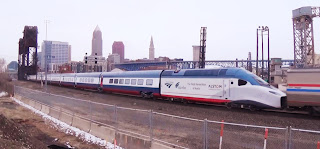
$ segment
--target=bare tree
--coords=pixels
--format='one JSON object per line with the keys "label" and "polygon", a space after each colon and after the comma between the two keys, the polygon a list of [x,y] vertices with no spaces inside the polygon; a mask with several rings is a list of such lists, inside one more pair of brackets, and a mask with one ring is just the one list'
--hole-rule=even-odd
{"label": "bare tree", "polygon": [[0,58],[0,73],[4,72],[6,68],[6,62],[4,58]]}

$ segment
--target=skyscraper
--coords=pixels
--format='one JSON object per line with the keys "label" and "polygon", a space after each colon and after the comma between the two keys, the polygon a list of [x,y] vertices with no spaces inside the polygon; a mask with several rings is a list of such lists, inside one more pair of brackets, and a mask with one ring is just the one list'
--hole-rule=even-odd
{"label": "skyscraper", "polygon": [[47,64],[49,72],[53,72],[56,70],[58,69],[54,68],[54,66],[58,65],[63,65],[61,64],[67,63],[71,61],[71,45],[68,44],[68,42],[52,41],[48,41],[44,40],[42,44],[41,56],[41,69],[44,70],[45,66],[45,61],[47,61]]}
{"label": "skyscraper", "polygon": [[155,55],[154,54],[154,48],[153,39],[151,35],[151,38],[149,50],[149,58],[150,60],[154,60]]}
{"label": "skyscraper", "polygon": [[112,54],[119,54],[120,56],[120,63],[123,63],[124,59],[124,45],[122,41],[114,41],[113,45],[112,46]]}
{"label": "skyscraper", "polygon": [[102,56],[102,33],[99,27],[97,26],[99,25],[97,25],[93,33],[92,44],[92,51],[91,56]]}

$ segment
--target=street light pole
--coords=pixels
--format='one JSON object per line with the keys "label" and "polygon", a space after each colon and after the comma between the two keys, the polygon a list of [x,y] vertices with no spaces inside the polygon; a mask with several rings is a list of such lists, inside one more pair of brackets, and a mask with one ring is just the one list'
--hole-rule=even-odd
{"label": "street light pole", "polygon": [[259,51],[259,45],[258,47],[259,43],[258,36],[258,32],[260,27],[258,28],[257,29],[257,45],[256,58],[256,75],[259,76],[258,63],[259,53],[258,55]]}
{"label": "street light pole", "polygon": [[267,28],[268,38],[268,83],[270,83],[270,52],[269,49],[270,51],[269,46],[269,29],[270,28],[266,27]]}
{"label": "street light pole", "polygon": [[[44,48],[45,50],[45,58],[44,56],[45,60],[45,90],[47,93],[47,75],[48,71],[47,62],[48,57],[47,53],[46,48]],[[44,43],[44,45],[45,45],[45,44]]]}
{"label": "street light pole", "polygon": [[262,67],[261,71],[262,73],[261,78],[264,79],[264,51],[263,38],[264,26],[262,26],[261,34],[262,42]]}

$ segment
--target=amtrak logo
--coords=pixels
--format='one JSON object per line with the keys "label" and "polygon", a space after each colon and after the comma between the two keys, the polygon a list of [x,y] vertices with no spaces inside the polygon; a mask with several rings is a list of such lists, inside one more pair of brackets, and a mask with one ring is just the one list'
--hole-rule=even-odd
{"label": "amtrak logo", "polygon": [[179,82],[177,83],[176,83],[175,87],[178,88],[179,87],[179,83],[181,83]]}
{"label": "amtrak logo", "polygon": [[165,84],[169,89],[172,85],[172,83],[165,83]]}

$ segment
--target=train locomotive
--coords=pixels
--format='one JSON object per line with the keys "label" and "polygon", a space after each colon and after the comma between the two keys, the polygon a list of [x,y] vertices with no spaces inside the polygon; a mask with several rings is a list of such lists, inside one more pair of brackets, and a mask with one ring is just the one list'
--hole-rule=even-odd
{"label": "train locomotive", "polygon": [[[273,87],[254,74],[242,68],[223,68],[221,69],[193,69],[171,70],[128,71],[122,72],[105,72],[83,73],[47,74],[47,79],[50,84],[75,88],[97,90],[103,92],[136,95],[146,98],[158,98],[174,100],[179,100],[189,102],[205,103],[226,104],[228,108],[235,107],[246,108],[251,110],[262,109],[279,109],[287,107],[287,101],[286,94]],[[43,74],[41,74],[28,76],[28,80],[35,81],[44,81],[45,78]]]}

